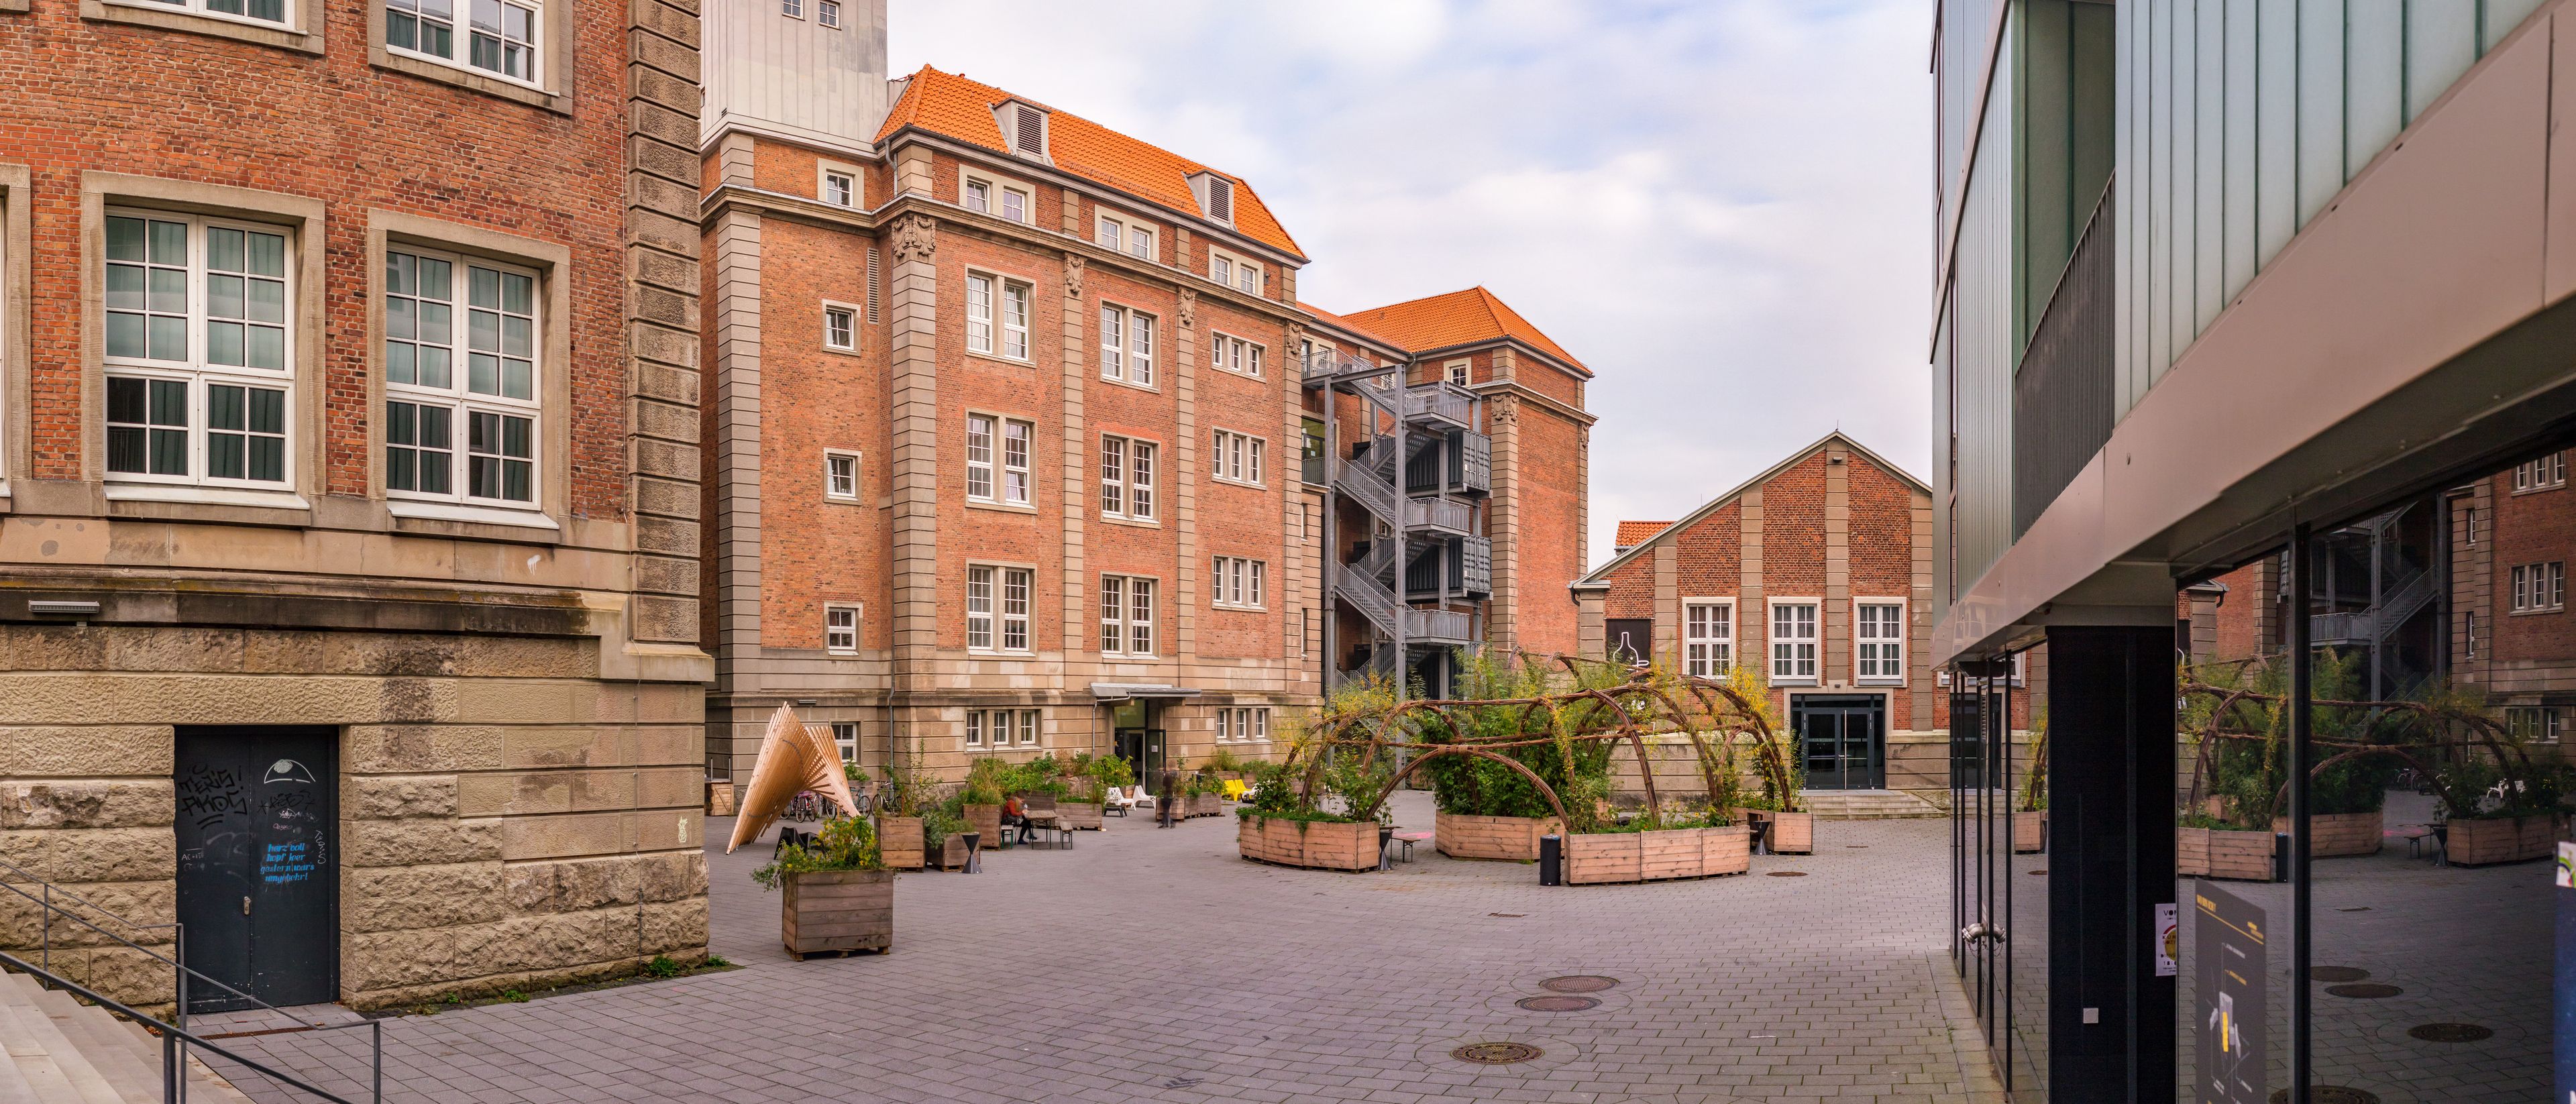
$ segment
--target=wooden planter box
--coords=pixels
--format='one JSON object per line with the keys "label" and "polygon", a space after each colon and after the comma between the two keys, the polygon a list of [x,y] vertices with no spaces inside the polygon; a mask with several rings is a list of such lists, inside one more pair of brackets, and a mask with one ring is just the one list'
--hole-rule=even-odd
{"label": "wooden planter box", "polygon": [[2030,854],[2041,853],[2045,850],[2047,814],[2044,810],[2015,812],[2012,816],[2012,851],[2017,854]]}
{"label": "wooden planter box", "polygon": [[1238,840],[1240,853],[1246,859],[1294,867],[1365,872],[1379,868],[1379,825],[1372,820],[1353,823],[1312,822],[1252,815],[1239,818]]}
{"label": "wooden planter box", "polygon": [[706,815],[718,817],[737,815],[737,796],[735,784],[731,782],[711,782],[706,783]]}
{"label": "wooden planter box", "polygon": [[1572,834],[1565,837],[1565,879],[1568,884],[1606,884],[1696,878],[1747,872],[1750,865],[1750,828],[1738,826],[1621,833]]}
{"label": "wooden planter box", "polygon": [[923,818],[880,815],[876,819],[876,831],[883,863],[890,869],[917,870],[924,865],[926,846]]}
{"label": "wooden planter box", "polygon": [[826,952],[888,951],[892,942],[894,871],[875,870],[796,873],[785,876],[783,888],[782,935],[787,952],[800,961],[810,954]]}
{"label": "wooden planter box", "polygon": [[1773,824],[1766,844],[1772,854],[1814,854],[1814,816],[1813,812],[1783,812],[1737,808],[1730,810],[1730,818],[1747,825],[1756,820],[1767,820]]}
{"label": "wooden planter box", "polygon": [[963,814],[968,826],[967,830],[981,833],[981,846],[988,849],[996,846],[1000,838],[1001,829],[1000,818],[1001,805],[985,805],[969,804],[963,806]]}
{"label": "wooden planter box", "polygon": [[2452,819],[2447,822],[2446,850],[2448,862],[2454,865],[2478,865],[2524,861],[2547,857],[2553,853],[2558,831],[2557,816],[2539,815],[2514,819]]}
{"label": "wooden planter box", "polygon": [[1067,827],[1076,830],[1099,830],[1103,828],[1103,809],[1101,805],[1076,800],[1061,803],[1056,810]]}
{"label": "wooden planter box", "polygon": [[2178,828],[2176,859],[2178,875],[2268,882],[2273,880],[2274,833],[2255,831]]}
{"label": "wooden planter box", "polygon": [[1207,817],[1220,816],[1223,812],[1221,794],[1199,794],[1188,797],[1184,815],[1191,817]]}
{"label": "wooden planter box", "polygon": [[[2366,813],[2318,814],[2311,816],[2309,853],[2312,858],[2367,856],[2379,853],[2383,840],[2383,811],[2371,811]],[[2292,829],[2290,819],[2278,816],[2272,823],[2275,833],[2288,834]]]}
{"label": "wooden planter box", "polygon": [[[968,856],[963,833],[951,833],[929,857],[931,866],[943,869],[955,870],[964,869]],[[990,837],[986,837],[979,843],[989,847]]]}
{"label": "wooden planter box", "polygon": [[1470,815],[1438,812],[1435,818],[1434,845],[1439,852],[1452,858],[1532,862],[1538,859],[1539,837],[1546,834],[1563,834],[1562,822],[1553,817],[1545,818]]}

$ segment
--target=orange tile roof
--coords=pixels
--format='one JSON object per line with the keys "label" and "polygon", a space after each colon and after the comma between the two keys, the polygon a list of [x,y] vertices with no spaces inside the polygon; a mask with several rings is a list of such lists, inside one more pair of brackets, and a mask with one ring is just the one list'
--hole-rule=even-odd
{"label": "orange tile roof", "polygon": [[[1200,211],[1187,177],[1202,172],[1214,172],[1236,182],[1235,228],[1247,237],[1303,258],[1301,249],[1247,182],[1066,112],[1048,107],[1051,160],[1059,170],[1177,210],[1194,213]],[[914,127],[1010,155],[992,107],[1011,99],[1046,108],[1045,104],[926,65],[911,77],[875,140],[880,141],[906,127]]]}
{"label": "orange tile roof", "polygon": [[1614,544],[1617,548],[1629,548],[1645,542],[1672,525],[1671,521],[1635,521],[1623,520],[1618,523]]}
{"label": "orange tile roof", "polygon": [[1352,320],[1300,300],[1297,305],[1300,309],[1324,322],[1401,349],[1402,344]]}
{"label": "orange tile roof", "polygon": [[1351,314],[1349,322],[1387,336],[1411,351],[1421,351],[1513,337],[1589,375],[1589,368],[1480,285],[1466,290],[1423,298]]}

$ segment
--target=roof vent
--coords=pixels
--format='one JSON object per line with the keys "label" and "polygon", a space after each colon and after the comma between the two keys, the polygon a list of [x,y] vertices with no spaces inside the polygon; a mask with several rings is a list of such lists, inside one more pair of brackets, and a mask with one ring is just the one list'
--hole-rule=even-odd
{"label": "roof vent", "polygon": [[1234,221],[1234,181],[1212,172],[1203,171],[1189,176],[1190,186],[1203,214],[1213,221],[1230,224]]}

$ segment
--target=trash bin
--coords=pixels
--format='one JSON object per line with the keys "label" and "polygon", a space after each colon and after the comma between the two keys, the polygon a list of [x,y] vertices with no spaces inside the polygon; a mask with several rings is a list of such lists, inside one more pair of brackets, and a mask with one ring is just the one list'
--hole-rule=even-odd
{"label": "trash bin", "polygon": [[980,873],[979,849],[980,832],[969,831],[961,834],[963,843],[967,852],[967,860],[963,873]]}
{"label": "trash bin", "polygon": [[1562,868],[1562,837],[1555,834],[1541,835],[1539,842],[1539,866],[1541,885],[1546,886],[1563,885]]}

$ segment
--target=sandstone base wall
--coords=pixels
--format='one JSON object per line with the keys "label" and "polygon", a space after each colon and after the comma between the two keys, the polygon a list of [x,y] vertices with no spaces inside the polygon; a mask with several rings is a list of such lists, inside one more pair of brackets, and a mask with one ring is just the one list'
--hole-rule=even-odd
{"label": "sandstone base wall", "polygon": [[[708,936],[703,849],[703,687],[695,683],[602,680],[596,638],[519,638],[134,626],[0,625],[0,855],[137,923],[170,923],[178,912],[172,781],[177,725],[327,725],[339,729],[339,991],[345,1003],[365,1009],[627,974],[655,955],[702,960]],[[123,999],[159,1004],[173,1000],[167,970],[124,948],[67,947],[57,922],[56,968]],[[31,949],[38,933],[34,908],[0,906],[0,945]]]}

